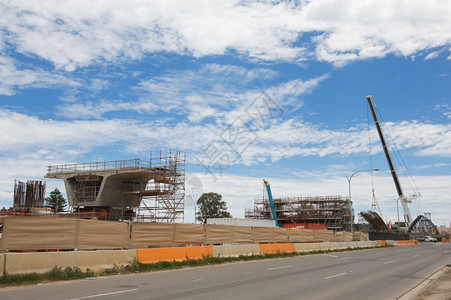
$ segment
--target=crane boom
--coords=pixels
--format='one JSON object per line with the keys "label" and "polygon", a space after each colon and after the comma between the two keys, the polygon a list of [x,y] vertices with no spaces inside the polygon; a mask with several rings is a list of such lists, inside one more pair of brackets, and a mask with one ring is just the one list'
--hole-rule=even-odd
{"label": "crane boom", "polygon": [[269,202],[272,216],[275,221],[276,228],[277,227],[279,227],[278,220],[276,215],[275,206],[273,200],[270,186],[269,182],[264,179],[263,180],[263,181],[267,191]]}
{"label": "crane boom", "polygon": [[393,180],[400,200],[404,213],[404,220],[406,224],[406,229],[411,225],[412,219],[408,205],[408,200],[404,194],[401,186],[395,169],[387,146],[385,140],[376,112],[373,103],[371,95],[366,97],[368,103],[376,126],[379,137],[381,141],[384,152],[388,163]]}

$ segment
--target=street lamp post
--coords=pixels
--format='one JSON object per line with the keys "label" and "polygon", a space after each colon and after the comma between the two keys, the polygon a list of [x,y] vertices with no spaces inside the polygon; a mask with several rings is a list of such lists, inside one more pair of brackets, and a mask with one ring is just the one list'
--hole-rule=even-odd
{"label": "street lamp post", "polygon": [[348,180],[349,196],[350,206],[349,211],[350,209],[351,225],[351,232],[355,231],[354,230],[354,225],[353,227],[354,220],[354,216],[352,210],[351,192],[351,180],[354,175],[358,173],[363,172],[379,171],[379,169],[370,169],[368,170],[360,170],[355,172],[349,177],[346,176],[347,180]]}

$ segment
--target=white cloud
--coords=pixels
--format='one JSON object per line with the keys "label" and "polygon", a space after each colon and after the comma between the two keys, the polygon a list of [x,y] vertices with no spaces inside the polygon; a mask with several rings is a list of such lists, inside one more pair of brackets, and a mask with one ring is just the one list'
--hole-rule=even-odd
{"label": "white cloud", "polygon": [[441,53],[437,52],[432,52],[428,54],[425,58],[425,60],[435,59],[435,58],[439,57],[439,54]]}
{"label": "white cloud", "polygon": [[19,68],[14,60],[8,57],[0,56],[0,95],[5,95],[10,96],[15,94],[16,90],[23,87],[48,88],[65,86],[70,87],[76,87],[80,86],[80,83],[57,73],[47,72],[34,67],[30,68],[26,66]]}
{"label": "white cloud", "polygon": [[339,65],[356,60],[381,57],[391,53],[408,57],[420,52],[449,45],[451,41],[451,3],[442,0],[418,1],[397,1],[383,0],[362,2],[358,0],[344,2],[336,0],[305,1],[300,3],[284,2],[280,3],[253,1],[214,1],[166,2],[117,1],[95,2],[89,1],[65,2],[48,0],[42,2],[16,1],[12,4],[0,7],[1,21],[0,47],[10,44],[20,53],[39,57],[51,62],[59,69],[70,71],[99,61],[112,62],[125,59],[140,59],[147,53],[154,53],[162,51],[198,57],[209,55],[219,55],[235,51],[241,56],[271,61],[283,60],[302,61],[313,57]]}

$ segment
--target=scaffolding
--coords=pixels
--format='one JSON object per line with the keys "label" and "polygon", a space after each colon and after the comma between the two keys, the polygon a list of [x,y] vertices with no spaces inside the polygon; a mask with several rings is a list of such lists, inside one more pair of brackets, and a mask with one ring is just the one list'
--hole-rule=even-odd
{"label": "scaffolding", "polygon": [[158,222],[173,222],[184,219],[185,175],[185,166],[186,156],[180,152],[174,152],[170,151],[168,155],[160,155],[153,159],[151,154],[149,160],[135,159],[86,163],[81,163],[49,166],[45,178],[55,178],[64,179],[68,200],[72,210],[71,214],[79,218],[95,218],[109,220],[130,220]]}
{"label": "scaffolding", "polygon": [[[352,206],[349,198],[340,196],[308,196],[306,197],[282,198],[274,198],[274,204],[279,224],[283,227],[292,224],[319,224],[326,225],[331,230],[350,230],[351,226]],[[254,201],[254,209],[245,209],[245,218],[258,219],[270,219],[271,214],[269,200],[265,199],[258,199]]]}
{"label": "scaffolding", "polygon": [[184,221],[185,176],[185,167],[186,155],[179,152],[172,153],[170,150],[169,155],[163,156],[160,151],[159,157],[155,158],[150,157],[150,164],[155,173],[154,178],[147,183],[145,189],[141,193],[141,203],[138,209],[137,217],[137,221],[166,222]]}

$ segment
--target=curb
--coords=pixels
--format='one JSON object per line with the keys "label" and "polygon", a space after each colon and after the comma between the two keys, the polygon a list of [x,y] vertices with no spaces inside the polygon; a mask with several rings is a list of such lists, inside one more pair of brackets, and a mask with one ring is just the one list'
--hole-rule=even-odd
{"label": "curb", "polygon": [[447,264],[429,277],[425,279],[418,285],[397,299],[398,300],[409,300],[413,299],[417,296],[431,284],[438,278],[443,274],[448,271],[449,267],[451,267],[451,264]]}

